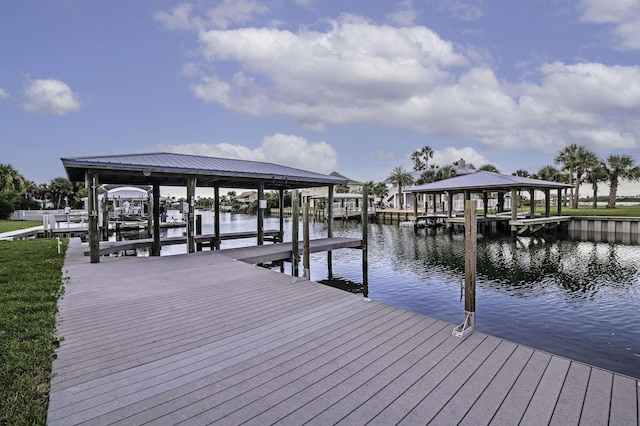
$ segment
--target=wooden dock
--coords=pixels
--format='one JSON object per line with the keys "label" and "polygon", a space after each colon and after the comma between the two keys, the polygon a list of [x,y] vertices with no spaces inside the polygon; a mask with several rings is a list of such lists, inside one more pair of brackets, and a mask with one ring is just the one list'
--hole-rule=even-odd
{"label": "wooden dock", "polygon": [[[153,238],[145,238],[141,239],[137,239],[117,241],[104,241],[99,243],[99,252],[100,256],[144,248],[150,248],[153,244]],[[220,233],[220,240],[231,240],[249,238],[257,238],[257,231],[239,231],[237,232]],[[195,241],[197,245],[212,247],[216,238],[214,234],[195,235]],[[175,237],[167,237],[160,240],[161,246],[184,244],[188,243],[186,236],[177,236]],[[279,238],[279,230],[264,230],[263,233],[266,241],[277,241]],[[84,255],[88,257],[91,253],[87,250]]]}
{"label": "wooden dock", "polygon": [[225,424],[346,424],[470,424],[583,424],[638,425],[640,400],[638,380],[476,332],[463,340],[451,336],[453,325],[374,301],[365,302],[361,296],[240,262],[240,249],[161,257],[109,257],[93,265],[83,256],[85,247],[73,239],[65,261],[65,295],[60,299],[57,336],[63,338],[53,368],[48,419],[49,425]]}

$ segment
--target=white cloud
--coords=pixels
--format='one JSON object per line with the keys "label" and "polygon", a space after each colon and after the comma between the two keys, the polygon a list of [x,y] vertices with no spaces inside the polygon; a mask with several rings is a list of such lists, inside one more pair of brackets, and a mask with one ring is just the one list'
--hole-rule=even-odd
{"label": "white cloud", "polygon": [[638,0],[581,0],[580,5],[583,12],[581,19],[586,22],[611,25],[612,27],[611,32],[617,40],[617,47],[621,49],[636,50],[640,48],[640,6]]}
{"label": "white cloud", "polygon": [[444,166],[451,165],[455,162],[461,159],[464,159],[467,165],[472,164],[477,168],[483,165],[490,163],[488,159],[471,147],[455,148],[457,147],[446,147],[446,148],[434,151],[433,157],[429,163],[438,165],[439,166]]}
{"label": "white cloud", "polygon": [[23,105],[23,110],[34,113],[49,114],[62,116],[68,113],[76,111],[80,109],[82,105],[78,95],[72,91],[70,87],[65,83],[59,80],[47,79],[36,79],[28,82],[24,92],[26,100]]}
{"label": "white cloud", "polygon": [[203,12],[206,17],[192,16],[193,6],[188,3],[181,3],[169,12],[163,11],[158,11],[152,16],[158,21],[168,30],[202,30],[212,28],[218,28],[225,29],[234,24],[242,24],[250,22],[254,20],[255,15],[261,14],[265,14],[268,10],[267,6],[261,2],[253,0],[223,0],[217,5],[207,9]]}
{"label": "white cloud", "polygon": [[0,87],[0,100],[5,99],[6,99],[10,96],[9,95],[4,89]]}
{"label": "white cloud", "polygon": [[387,20],[398,25],[403,26],[409,26],[414,25],[415,20],[418,16],[418,12],[414,9],[412,0],[404,0],[399,2],[397,11],[391,13],[386,16]]}
{"label": "white cloud", "polygon": [[[607,150],[612,146],[628,148],[640,148],[640,66],[611,66],[593,62],[567,64],[560,62],[543,64],[523,81],[514,83],[499,79],[486,63],[486,55],[471,47],[463,48],[441,38],[433,31],[423,26],[400,27],[376,24],[362,17],[345,14],[335,20],[328,20],[326,29],[290,31],[266,27],[203,31],[198,32],[202,65],[198,69],[214,66],[216,73],[198,71],[191,65],[186,66],[197,79],[189,86],[196,97],[253,116],[281,115],[290,117],[302,126],[322,132],[327,125],[369,123],[411,130],[433,135],[444,135],[474,139],[491,146],[513,149],[532,149],[550,153],[567,143],[586,144],[589,148]],[[483,2],[466,3],[483,9]]]}
{"label": "white cloud", "polygon": [[278,133],[264,138],[260,147],[252,149],[242,145],[234,145],[226,143],[212,144],[195,144],[173,145],[163,144],[154,146],[152,149],[163,152],[167,152],[216,157],[268,162],[323,173],[329,173],[338,167],[338,155],[331,145],[324,141],[316,142],[310,142],[304,138],[293,135],[286,135]]}

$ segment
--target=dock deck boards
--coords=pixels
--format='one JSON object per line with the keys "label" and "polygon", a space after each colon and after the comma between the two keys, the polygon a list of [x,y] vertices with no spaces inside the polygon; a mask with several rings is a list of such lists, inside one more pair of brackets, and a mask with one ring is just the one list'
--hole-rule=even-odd
{"label": "dock deck boards", "polygon": [[366,303],[361,296],[240,262],[240,249],[162,257],[103,258],[99,264],[90,264],[83,255],[84,247],[73,239],[65,261],[65,294],[59,302],[58,337],[64,337],[54,362],[48,419],[50,425],[91,424],[240,424],[387,424],[548,424],[639,424],[639,381],[477,332],[463,340],[450,336],[453,325],[374,301]]}

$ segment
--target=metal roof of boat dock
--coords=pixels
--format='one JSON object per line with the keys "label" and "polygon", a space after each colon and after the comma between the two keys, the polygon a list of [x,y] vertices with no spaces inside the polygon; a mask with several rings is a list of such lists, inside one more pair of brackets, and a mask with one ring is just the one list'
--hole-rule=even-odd
{"label": "metal roof of boat dock", "polygon": [[184,186],[189,178],[196,178],[198,186],[210,187],[245,188],[253,187],[260,181],[264,182],[265,189],[291,189],[323,186],[347,183],[345,179],[266,162],[211,157],[160,152],[162,153],[150,153],[60,158],[71,181],[84,181],[86,171],[98,173],[100,183],[131,184],[148,184],[157,183],[164,186]]}
{"label": "metal roof of boat dock", "polygon": [[521,188],[524,189],[561,189],[574,187],[573,185],[550,181],[503,174],[485,171],[477,171],[477,172],[463,175],[422,185],[407,188],[402,192],[421,193],[439,193],[447,191],[460,192],[467,190],[471,191],[476,190],[480,191],[491,190],[495,191]]}

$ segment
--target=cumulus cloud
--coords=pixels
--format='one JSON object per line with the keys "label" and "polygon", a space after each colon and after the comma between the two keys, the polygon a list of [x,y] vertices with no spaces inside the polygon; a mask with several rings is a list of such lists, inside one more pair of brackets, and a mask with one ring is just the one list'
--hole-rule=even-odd
{"label": "cumulus cloud", "polygon": [[618,0],[614,1],[606,0],[581,0],[580,5],[582,12],[581,20],[588,22],[610,25],[612,27],[611,32],[616,39],[616,47],[627,50],[635,50],[640,49],[640,20],[640,3],[636,0]]}
{"label": "cumulus cloud", "polygon": [[10,96],[9,95],[4,89],[0,87],[0,100],[5,99],[6,99]]}
{"label": "cumulus cloud", "polygon": [[[415,25],[399,26],[377,24],[363,17],[345,14],[334,20],[327,20],[325,29],[291,31],[267,27],[203,30],[197,32],[202,63],[217,72],[192,72],[194,80],[189,87],[197,98],[241,113],[255,116],[278,115],[290,117],[302,126],[322,132],[327,125],[370,123],[416,131],[432,135],[470,138],[490,146],[515,149],[524,147],[552,153],[565,143],[585,144],[592,149],[616,147],[636,148],[640,146],[640,66],[610,66],[595,62],[573,63],[544,63],[518,83],[499,79],[477,50],[460,46],[444,39],[427,27]],[[478,15],[485,9],[482,1],[452,2],[478,8]],[[400,10],[413,8],[411,2],[403,2]]]}
{"label": "cumulus cloud", "polygon": [[235,145],[226,143],[210,144],[201,143],[197,144],[172,145],[164,144],[157,145],[152,148],[158,151],[185,154],[237,159],[268,162],[298,168],[302,168],[320,173],[328,173],[336,169],[338,165],[337,153],[330,144],[324,141],[316,142],[311,142],[304,138],[293,135],[278,134],[264,137],[260,147],[252,149],[242,145]]}
{"label": "cumulus cloud", "polygon": [[28,82],[24,91],[25,102],[23,104],[23,109],[28,112],[44,114],[49,114],[62,116],[68,113],[76,111],[80,109],[82,105],[79,95],[73,92],[67,84],[59,80],[49,79],[36,79]]}
{"label": "cumulus cloud", "polygon": [[433,157],[429,163],[441,166],[451,165],[455,162],[461,159],[464,159],[467,165],[472,164],[477,168],[483,165],[490,163],[488,159],[471,147],[455,148],[457,147],[446,147],[446,148],[434,151]]}

